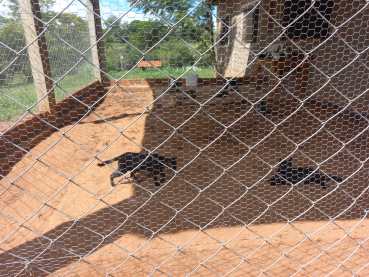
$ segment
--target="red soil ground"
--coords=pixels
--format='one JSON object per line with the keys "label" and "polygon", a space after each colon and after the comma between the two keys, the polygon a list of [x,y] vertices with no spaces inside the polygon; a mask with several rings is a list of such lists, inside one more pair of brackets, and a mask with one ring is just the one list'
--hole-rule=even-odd
{"label": "red soil ground", "polygon": [[[292,101],[278,104],[278,115],[265,118],[258,116],[249,103],[242,102],[240,97],[231,97],[223,103],[219,100],[199,110],[195,105],[180,105],[175,108],[167,107],[168,97],[154,105],[148,105],[162,92],[163,87],[136,86],[124,88],[137,99],[118,89],[113,90],[97,109],[78,124],[64,127],[44,140],[27,154],[1,182],[0,209],[2,213],[0,231],[0,276],[48,276],[50,272],[57,275],[80,276],[104,276],[109,273],[114,276],[186,276],[190,274],[194,276],[312,276],[369,276],[369,232],[367,191],[368,166],[365,162],[367,130],[364,123],[355,121],[341,114],[328,121],[321,130],[322,122],[334,115],[334,111],[317,104],[307,104],[296,111],[298,104]],[[97,168],[98,159],[105,160],[129,151],[134,152],[154,151],[167,157],[178,157],[179,174],[175,175],[169,171],[165,185],[155,188],[150,174],[140,174],[144,182],[135,184],[126,179],[117,187],[111,188],[109,177],[118,164]],[[285,159],[292,152],[294,167],[317,167],[304,154],[321,164],[320,170],[346,178],[339,186],[327,181],[328,190],[322,190],[319,185],[270,187],[266,180],[274,176],[280,156]],[[215,91],[215,87],[200,87],[197,101],[202,102]],[[352,137],[359,134],[358,139],[351,141]]]}

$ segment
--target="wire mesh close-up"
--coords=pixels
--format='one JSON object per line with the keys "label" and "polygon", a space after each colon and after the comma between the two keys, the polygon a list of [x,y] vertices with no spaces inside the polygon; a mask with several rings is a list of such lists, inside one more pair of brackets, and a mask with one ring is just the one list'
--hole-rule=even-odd
{"label": "wire mesh close-up", "polygon": [[369,184],[369,52],[369,0],[20,0],[1,0],[0,8],[0,276],[369,276]]}

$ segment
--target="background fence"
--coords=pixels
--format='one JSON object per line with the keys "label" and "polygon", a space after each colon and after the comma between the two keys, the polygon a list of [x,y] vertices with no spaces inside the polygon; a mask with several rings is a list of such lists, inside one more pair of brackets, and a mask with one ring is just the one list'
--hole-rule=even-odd
{"label": "background fence", "polygon": [[[368,46],[369,2],[364,0],[348,1],[324,0],[317,1],[287,0],[260,1],[226,0],[212,1],[154,0],[100,1],[7,0],[0,4],[0,150],[0,273],[5,276],[101,276],[311,276],[365,276],[369,275],[368,176],[369,81]],[[190,83],[188,74],[198,74],[198,82]],[[118,161],[108,161],[124,153],[129,153]]]}

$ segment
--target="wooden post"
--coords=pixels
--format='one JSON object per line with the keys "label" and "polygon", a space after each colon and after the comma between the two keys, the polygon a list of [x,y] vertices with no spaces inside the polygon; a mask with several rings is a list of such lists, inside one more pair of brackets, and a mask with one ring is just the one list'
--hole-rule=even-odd
{"label": "wooden post", "polygon": [[110,86],[110,83],[105,73],[106,71],[106,62],[104,50],[104,45],[103,40],[99,40],[102,36],[102,27],[100,15],[99,0],[87,0],[86,2],[87,8],[89,32],[91,45],[94,45],[91,50],[92,52],[93,63],[95,67],[94,69],[95,75],[95,79],[99,80],[105,86]]}
{"label": "wooden post", "polygon": [[18,0],[20,5],[20,12],[23,25],[26,42],[28,46],[27,49],[30,61],[35,89],[38,101],[43,97],[44,97],[38,104],[38,109],[42,111],[49,111],[52,116],[56,117],[57,110],[54,92],[52,88],[54,83],[51,79],[51,71],[47,48],[46,41],[44,34],[41,34],[44,29],[41,21],[41,14],[38,0]]}

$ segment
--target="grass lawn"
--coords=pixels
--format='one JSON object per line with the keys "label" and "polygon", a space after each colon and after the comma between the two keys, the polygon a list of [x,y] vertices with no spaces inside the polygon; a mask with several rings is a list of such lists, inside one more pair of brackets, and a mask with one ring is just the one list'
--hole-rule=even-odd
{"label": "grass lawn", "polygon": [[[28,107],[32,106],[37,100],[35,89],[33,83],[22,86],[1,88],[0,89],[0,121],[10,121],[14,120],[26,112],[27,108],[21,105],[22,104]],[[75,76],[67,76],[57,84],[60,88],[57,87],[54,89],[56,100],[58,100],[68,95],[61,89],[64,89],[68,94],[79,88],[86,85],[94,80],[94,73],[92,69],[92,74],[83,70],[81,73]],[[4,93],[21,103],[20,105],[14,101],[10,98],[3,94]],[[31,109],[32,112],[37,111],[37,105]]]}
{"label": "grass lawn", "polygon": [[[122,79],[138,79],[145,78],[143,79],[164,78],[168,78],[158,70],[154,68],[148,68],[144,69],[138,68],[134,69]],[[207,67],[202,67],[204,68],[199,68],[195,71],[191,70],[186,74],[198,74],[200,78],[214,78],[214,72],[211,68]],[[186,68],[178,68],[178,69],[170,67],[164,67],[159,69],[169,76],[177,78],[186,72]],[[108,74],[114,78],[119,79],[122,75],[127,73],[128,71],[122,72],[109,72]]]}

